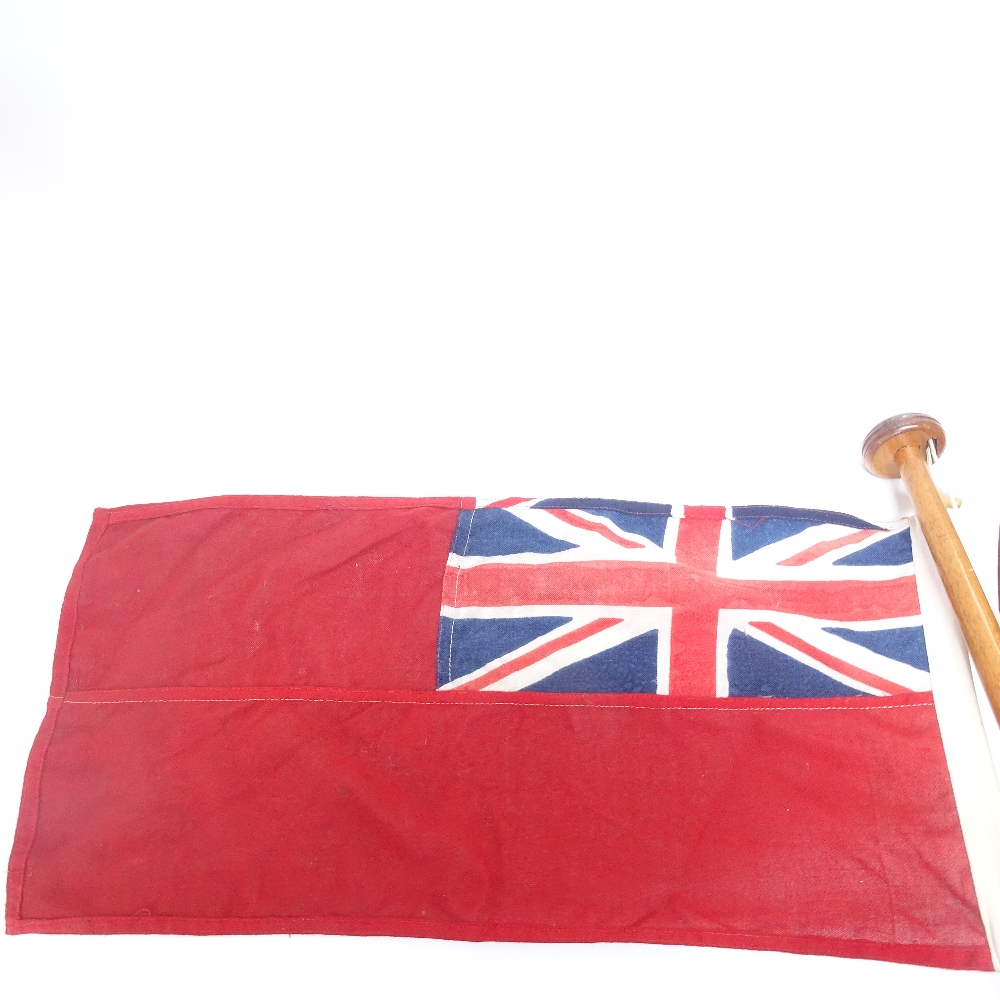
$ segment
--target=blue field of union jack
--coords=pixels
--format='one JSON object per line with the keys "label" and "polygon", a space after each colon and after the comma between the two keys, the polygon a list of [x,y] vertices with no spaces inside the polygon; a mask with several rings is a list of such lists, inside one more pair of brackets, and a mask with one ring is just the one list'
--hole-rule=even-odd
{"label": "blue field of union jack", "polygon": [[874,697],[930,691],[930,675],[920,617],[908,523],[878,524],[831,512],[772,506],[706,507],[643,503],[593,498],[516,498],[483,502],[459,515],[444,582],[437,662],[437,687],[442,690],[651,693],[675,697],[760,697],[783,698]]}

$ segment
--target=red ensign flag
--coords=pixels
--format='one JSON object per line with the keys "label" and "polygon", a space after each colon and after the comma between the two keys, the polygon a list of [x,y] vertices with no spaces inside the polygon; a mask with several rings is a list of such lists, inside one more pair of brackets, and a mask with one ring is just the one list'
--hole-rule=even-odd
{"label": "red ensign flag", "polygon": [[233,497],[98,511],[61,612],[50,704],[30,757],[8,880],[7,932],[231,934],[309,932],[538,941],[644,941],[795,951],[977,969],[993,968],[938,726],[906,523],[879,525],[836,513],[775,507],[686,507],[589,498],[504,500]]}

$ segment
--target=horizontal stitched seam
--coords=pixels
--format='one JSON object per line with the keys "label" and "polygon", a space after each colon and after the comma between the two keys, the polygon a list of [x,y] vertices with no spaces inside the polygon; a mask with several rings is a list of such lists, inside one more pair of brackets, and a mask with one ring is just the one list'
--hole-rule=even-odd
{"label": "horizontal stitched seam", "polygon": [[933,702],[910,703],[899,705],[835,706],[769,706],[727,707],[662,705],[599,705],[584,703],[549,703],[485,701],[430,701],[374,699],[278,698],[259,697],[255,698],[207,698],[141,699],[66,701],[66,705],[149,704],[291,702],[331,703],[336,704],[395,704],[433,707],[448,706],[489,706],[647,710],[660,711],[742,711],[746,712],[805,711],[860,711],[931,707]]}

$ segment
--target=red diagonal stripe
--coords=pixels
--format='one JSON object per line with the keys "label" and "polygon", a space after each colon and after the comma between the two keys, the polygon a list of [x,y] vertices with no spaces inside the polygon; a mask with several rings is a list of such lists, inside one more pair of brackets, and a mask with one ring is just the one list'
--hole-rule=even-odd
{"label": "red diagonal stripe", "polygon": [[856,532],[842,538],[820,542],[787,559],[776,564],[780,566],[800,566],[808,563],[836,549],[859,542],[875,534],[881,533],[876,529],[868,529]]}
{"label": "red diagonal stripe", "polygon": [[613,531],[605,525],[584,519],[575,514],[563,509],[548,509],[548,513],[570,525],[592,531],[625,548],[639,549],[642,545],[632,540],[624,538]]}
{"label": "red diagonal stripe", "polygon": [[599,618],[556,639],[551,640],[532,651],[503,664],[465,684],[457,685],[467,690],[480,690],[527,666],[536,662],[553,653],[623,621],[621,618]]}
{"label": "red diagonal stripe", "polygon": [[488,508],[507,508],[527,501],[533,498],[515,497],[512,497],[495,501],[485,506]]}
{"label": "red diagonal stripe", "polygon": [[775,638],[833,669],[844,676],[890,694],[912,693],[911,689],[903,687],[829,654],[809,644],[773,623],[756,621],[748,623],[753,627]]}

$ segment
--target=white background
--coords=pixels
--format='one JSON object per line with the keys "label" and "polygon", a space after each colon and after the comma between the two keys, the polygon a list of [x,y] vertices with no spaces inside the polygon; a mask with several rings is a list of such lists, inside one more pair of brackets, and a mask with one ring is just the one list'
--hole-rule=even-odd
{"label": "white background", "polygon": [[[773,503],[821,507],[886,519],[909,509],[898,486],[866,475],[858,448],[871,424],[902,409],[932,412],[950,434],[940,483],[966,500],[956,520],[987,590],[995,598],[1000,485],[997,432],[1000,229],[1000,15],[992,3],[437,3],[90,3],[0,3],[0,316],[2,327],[3,538],[0,838],[9,849],[27,752],[43,713],[59,607],[94,507],[229,493],[602,496],[695,503]],[[658,946],[533,946],[336,938],[92,938],[21,936],[0,941],[0,980],[18,996],[574,996],[1000,996],[999,977],[847,960]]]}

